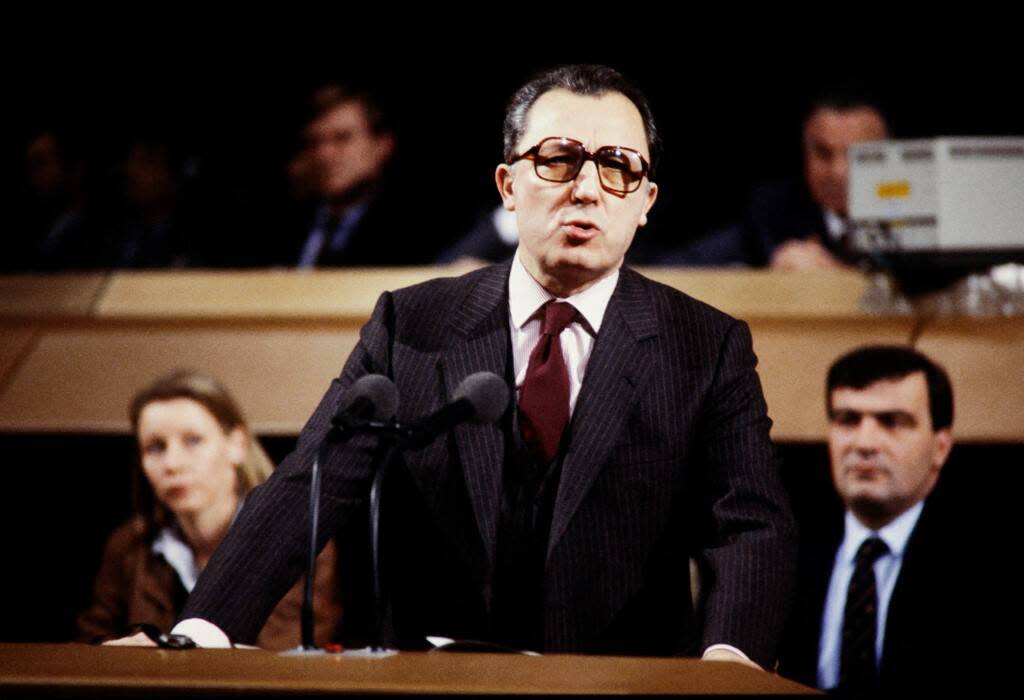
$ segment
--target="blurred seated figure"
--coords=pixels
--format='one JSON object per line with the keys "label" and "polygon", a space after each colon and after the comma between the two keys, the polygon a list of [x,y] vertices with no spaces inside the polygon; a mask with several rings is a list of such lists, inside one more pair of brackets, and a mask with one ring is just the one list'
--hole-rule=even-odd
{"label": "blurred seated figure", "polygon": [[743,220],[658,257],[655,264],[722,266],[739,265],[780,269],[830,269],[850,264],[854,261],[846,247],[848,207],[848,175],[847,148],[854,143],[886,139],[889,133],[888,124],[880,108],[869,97],[849,92],[824,93],[814,100],[803,123],[803,180],[767,183],[754,190]]}
{"label": "blurred seated figure", "polygon": [[[203,568],[231,525],[248,492],[267,479],[274,466],[252,434],[236,403],[219,382],[202,374],[179,370],[158,379],[135,395],[130,408],[131,426],[139,447],[140,465],[134,485],[135,515],[110,535],[95,583],[92,605],[78,617],[79,637],[84,641],[120,635],[134,623],[151,623],[162,629],[170,629]],[[316,641],[321,645],[335,638],[341,615],[336,572],[336,548],[330,542],[318,559],[314,601]],[[290,590],[274,610],[258,637],[258,645],[275,651],[299,645],[303,580]]]}
{"label": "blurred seated figure", "polygon": [[428,264],[435,257],[430,236],[419,235],[412,222],[421,211],[397,182],[392,164],[396,150],[396,137],[375,94],[353,85],[330,83],[317,88],[311,96],[303,134],[303,148],[287,165],[294,196],[305,200],[294,215],[286,215],[278,235],[264,236],[254,262],[259,265],[311,268],[317,267]]}
{"label": "blurred seated figure", "polygon": [[92,210],[86,187],[86,163],[74,139],[64,131],[42,126],[32,133],[25,144],[24,192],[15,198],[15,224],[6,232],[0,264],[0,271],[55,271],[93,268],[97,265],[95,241],[91,240]]}
{"label": "blurred seated figure", "polygon": [[998,487],[985,489],[994,515],[982,521],[966,517],[963,505],[967,492],[947,491],[943,500],[941,478],[953,445],[954,393],[947,372],[921,352],[906,346],[865,346],[851,351],[835,361],[828,371],[825,390],[832,482],[843,508],[802,529],[796,600],[780,653],[780,674],[796,680],[856,697],[874,692],[899,696],[940,689],[948,693],[955,682],[968,681],[973,694],[999,670],[988,642],[997,638],[996,624],[1003,629],[1019,607],[1016,594],[1006,595],[1006,553],[1012,549],[1002,507],[993,498]]}
{"label": "blurred seated figure", "polygon": [[191,188],[196,162],[168,140],[155,135],[140,135],[130,139],[117,167],[121,180],[121,190],[117,210],[113,217],[107,254],[109,267],[118,268],[152,268],[198,266],[206,262],[200,248],[210,244],[210,237],[203,235],[204,223],[192,200],[194,193]]}
{"label": "blurred seated figure", "polygon": [[438,257],[437,263],[449,263],[471,261],[485,263],[497,263],[511,258],[517,248],[519,240],[518,231],[514,212],[510,211],[499,205],[492,210],[482,213],[470,231]]}

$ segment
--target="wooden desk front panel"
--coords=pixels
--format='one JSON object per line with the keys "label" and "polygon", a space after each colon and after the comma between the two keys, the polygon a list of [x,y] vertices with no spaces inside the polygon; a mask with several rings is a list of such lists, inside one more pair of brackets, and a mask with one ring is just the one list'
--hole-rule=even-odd
{"label": "wooden desk front panel", "polygon": [[[258,433],[296,434],[357,340],[359,329],[382,291],[460,271],[452,268],[413,268],[392,270],[115,273],[109,276],[0,277],[0,289],[11,295],[0,308],[0,431],[127,432],[127,402],[135,391],[159,373],[181,365],[219,375],[238,396]],[[651,269],[650,276],[710,302],[750,323],[776,441],[818,441],[825,435],[823,388],[826,368],[840,353],[869,342],[906,343],[921,329],[919,346],[951,369],[957,397],[957,435],[964,441],[1024,442],[1021,416],[1024,412],[1024,318],[914,321],[911,317],[875,317],[857,309],[865,280],[854,273],[777,273],[762,271],[707,271]]]}

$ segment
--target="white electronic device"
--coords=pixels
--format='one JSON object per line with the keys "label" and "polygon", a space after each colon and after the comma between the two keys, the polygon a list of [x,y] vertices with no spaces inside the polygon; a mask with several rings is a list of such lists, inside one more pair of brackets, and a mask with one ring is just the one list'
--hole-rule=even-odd
{"label": "white electronic device", "polygon": [[849,148],[849,205],[852,227],[851,246],[857,251],[875,257],[932,259],[947,263],[994,263],[1008,261],[1024,261],[1024,137],[945,137],[922,140],[897,140],[859,143]]}

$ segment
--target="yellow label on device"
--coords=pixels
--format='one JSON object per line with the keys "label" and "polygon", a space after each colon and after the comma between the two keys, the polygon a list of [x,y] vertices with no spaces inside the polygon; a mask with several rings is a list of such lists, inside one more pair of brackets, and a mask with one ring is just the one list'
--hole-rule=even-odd
{"label": "yellow label on device", "polygon": [[904,180],[902,181],[897,181],[881,182],[877,184],[876,189],[877,196],[882,199],[908,198],[910,194],[910,183]]}

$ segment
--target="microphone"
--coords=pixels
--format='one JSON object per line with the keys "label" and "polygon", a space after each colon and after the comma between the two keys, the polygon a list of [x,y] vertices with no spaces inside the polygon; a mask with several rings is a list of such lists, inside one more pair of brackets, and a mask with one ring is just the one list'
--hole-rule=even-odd
{"label": "microphone", "polygon": [[450,430],[458,424],[468,421],[483,424],[496,422],[504,412],[509,402],[509,391],[505,382],[494,373],[483,371],[467,376],[455,390],[453,401],[410,427],[404,446],[414,449],[424,447],[439,435]]}
{"label": "microphone", "polygon": [[321,482],[320,464],[325,458],[328,447],[351,437],[351,432],[382,425],[393,418],[397,409],[398,395],[395,385],[388,377],[377,374],[368,374],[356,380],[342,401],[331,421],[332,427],[322,441],[311,466],[309,511],[310,519],[310,537],[306,575],[300,619],[301,633],[301,644],[292,654],[311,654],[324,653],[315,646],[313,598],[316,568]]}
{"label": "microphone", "polygon": [[390,420],[395,414],[398,402],[398,392],[393,382],[388,377],[378,374],[368,374],[358,379],[352,386],[340,404],[331,422],[335,428],[352,430],[365,427],[370,423]]}

